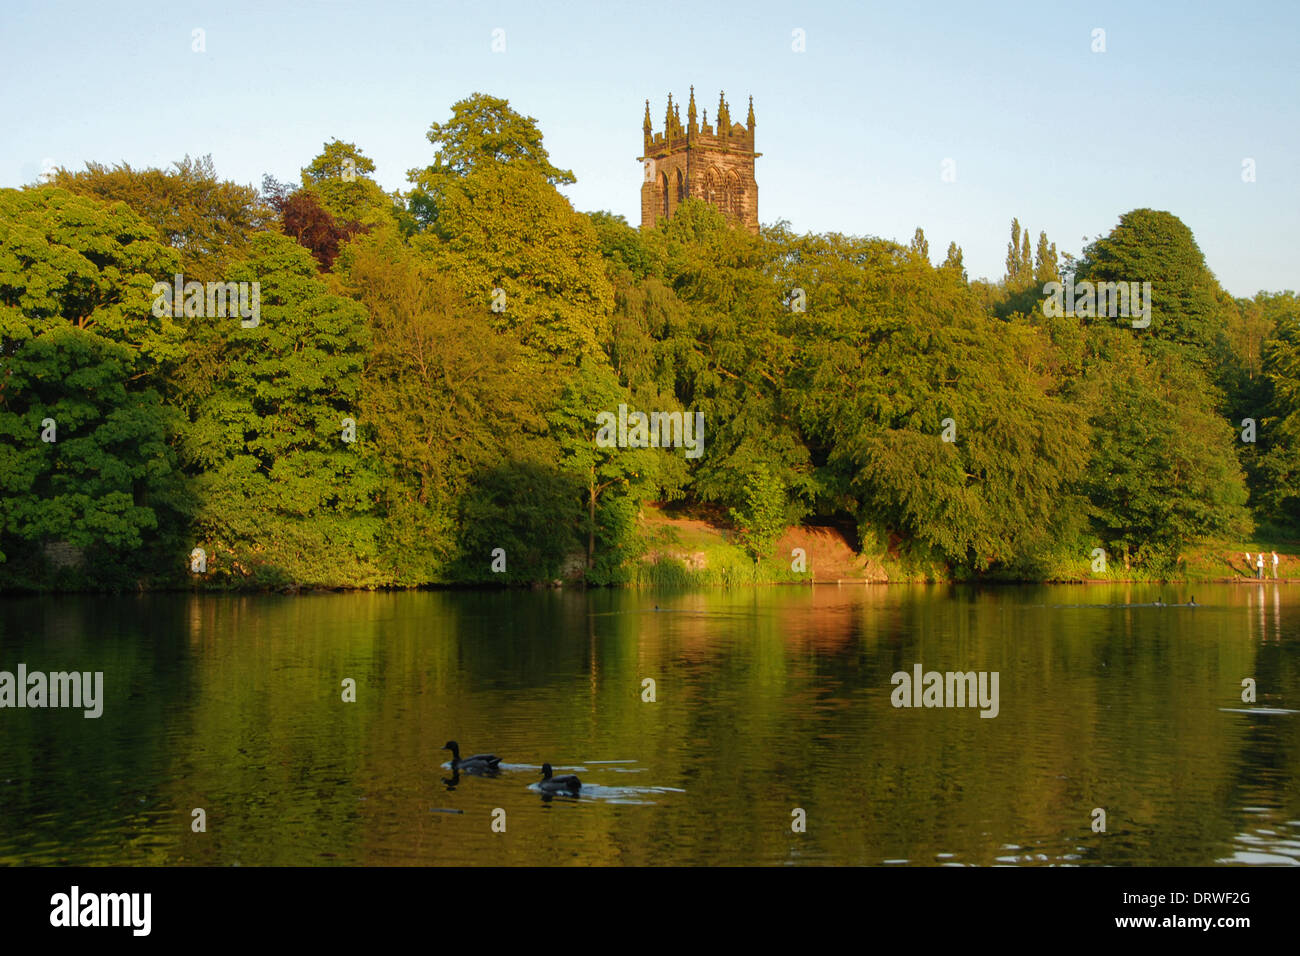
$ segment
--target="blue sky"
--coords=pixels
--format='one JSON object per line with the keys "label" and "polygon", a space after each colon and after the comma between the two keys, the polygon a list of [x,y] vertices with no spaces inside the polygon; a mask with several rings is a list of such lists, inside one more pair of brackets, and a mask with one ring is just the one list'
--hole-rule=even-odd
{"label": "blue sky", "polygon": [[[0,187],[32,182],[47,161],[79,169],[86,160],[164,166],[184,155],[212,154],[219,175],[258,184],[264,172],[292,180],[330,137],[356,142],[377,164],[377,178],[387,189],[406,188],[405,171],[429,161],[428,125],[448,118],[451,104],[475,91],[501,96],[538,121],[553,161],[579,177],[565,192],[579,210],[607,209],[639,222],[641,123],[646,98],[658,130],[670,91],[684,103],[690,84],[712,120],[721,89],[740,118],[752,93],[757,118],[759,211],[763,223],[785,218],[796,231],[835,231],[908,240],[919,224],[937,262],[951,240],[962,246],[970,276],[1001,277],[1012,215],[1070,253],[1114,226],[1122,212],[1144,206],[1172,211],[1191,227],[1214,272],[1233,295],[1298,287],[1296,221],[1300,206],[1300,3],[1001,3],[993,12],[971,3],[374,2],[318,3],[5,3],[0,13]],[[491,52],[493,29],[505,30],[505,53]],[[1092,53],[1094,28],[1105,29],[1106,52]],[[1256,161],[1256,182],[1241,181],[1245,158]],[[955,160],[956,182],[941,181],[942,162]],[[806,52],[792,51],[793,30],[805,30]],[[205,30],[205,52],[192,52],[194,29]]]}

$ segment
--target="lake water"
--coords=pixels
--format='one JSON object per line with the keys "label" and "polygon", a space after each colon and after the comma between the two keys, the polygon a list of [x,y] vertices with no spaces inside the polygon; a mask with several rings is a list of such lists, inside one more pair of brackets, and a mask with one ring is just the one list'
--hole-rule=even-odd
{"label": "lake water", "polygon": [[[623,864],[1300,865],[1300,586],[1264,585],[963,587],[935,586],[775,587],[687,592],[568,591],[0,599],[0,671],[103,671],[103,716],[87,720],[79,710],[0,709],[0,864],[401,864],[612,865]],[[980,717],[980,707],[894,707],[892,676],[923,670],[998,673],[997,717]],[[467,754],[493,751],[507,763],[498,777],[452,776],[441,746],[453,737]],[[548,798],[533,789],[543,760],[584,780],[581,796]],[[207,832],[192,832],[193,809],[205,811]],[[1256,701],[1241,700],[1246,678],[1256,681]],[[342,700],[344,679],[355,681],[355,703]],[[1105,832],[1094,831],[1095,809],[1105,810]]]}

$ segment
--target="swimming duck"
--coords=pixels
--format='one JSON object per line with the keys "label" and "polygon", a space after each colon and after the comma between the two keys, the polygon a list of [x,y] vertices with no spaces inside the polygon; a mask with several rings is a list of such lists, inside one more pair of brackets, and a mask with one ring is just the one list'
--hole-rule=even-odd
{"label": "swimming duck", "polygon": [[479,754],[460,759],[458,743],[453,740],[447,742],[441,749],[450,750],[452,754],[451,767],[454,771],[460,770],[468,773],[477,773],[488,772],[497,770],[502,758],[489,754]]}
{"label": "swimming duck", "polygon": [[581,780],[575,775],[569,775],[554,777],[552,766],[548,763],[543,763],[541,771],[543,778],[538,785],[543,792],[550,793],[566,792],[577,793],[581,788]]}
{"label": "swimming duck", "polygon": [[1190,598],[1189,605],[1191,607],[1195,607],[1200,606],[1195,601],[1194,596]]}

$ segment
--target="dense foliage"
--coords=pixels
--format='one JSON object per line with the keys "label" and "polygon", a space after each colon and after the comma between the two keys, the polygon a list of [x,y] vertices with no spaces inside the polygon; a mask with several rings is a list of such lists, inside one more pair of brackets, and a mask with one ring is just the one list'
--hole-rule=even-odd
{"label": "dense foliage", "polygon": [[[411,192],[387,195],[371,177],[375,164],[354,144],[331,140],[291,187],[266,176],[261,191],[219,180],[209,160],[184,160],[170,170],[91,166],[21,190],[0,190],[0,587],[151,587],[198,580],[218,586],[404,586],[470,582],[629,581],[649,549],[640,519],[645,502],[674,502],[721,527],[756,560],[769,559],[785,526],[807,520],[855,529],[855,546],[868,555],[901,554],[954,574],[1039,578],[1088,561],[1098,547],[1126,568],[1171,569],[1191,544],[1300,522],[1300,303],[1291,291],[1235,301],[1217,283],[1188,228],[1170,212],[1136,209],[1073,258],[1013,219],[1005,278],[970,281],[955,243],[936,268],[920,228],[907,246],[870,236],[793,234],[783,222],[752,235],[696,200],[655,230],[640,231],[610,213],[579,214],[558,189],[575,177],[552,164],[536,122],[497,98],[475,94],[430,128],[431,163],[410,172]],[[1051,283],[1151,283],[1149,323],[1049,307]],[[259,318],[212,308],[215,283],[258,287]],[[156,284],[174,282],[204,283],[193,306],[158,308]]]}

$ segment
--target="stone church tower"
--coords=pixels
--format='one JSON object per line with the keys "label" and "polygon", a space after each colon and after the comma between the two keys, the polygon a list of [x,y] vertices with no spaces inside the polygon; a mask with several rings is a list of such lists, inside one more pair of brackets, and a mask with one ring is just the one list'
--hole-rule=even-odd
{"label": "stone church tower", "polygon": [[762,154],[754,152],[754,114],[751,96],[746,126],[732,120],[724,95],[720,95],[715,128],[709,125],[705,109],[702,123],[698,123],[692,86],[686,126],[682,125],[679,114],[669,94],[664,133],[653,133],[648,99],[643,123],[644,141],[644,178],[641,190],[641,228],[650,228],[674,215],[681,202],[688,198],[702,199],[719,209],[730,220],[754,233],[758,232],[757,187],[755,179],[755,159]]}

